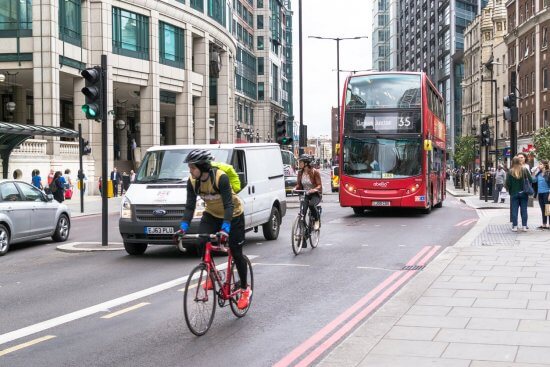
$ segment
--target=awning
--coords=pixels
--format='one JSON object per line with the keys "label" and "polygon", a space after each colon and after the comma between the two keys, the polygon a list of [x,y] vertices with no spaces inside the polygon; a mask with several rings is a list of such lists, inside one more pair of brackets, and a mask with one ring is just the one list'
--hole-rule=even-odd
{"label": "awning", "polygon": [[3,177],[5,180],[8,176],[9,159],[11,152],[26,140],[32,138],[36,135],[49,136],[55,136],[73,138],[78,138],[78,132],[74,130],[60,127],[41,126],[13,123],[0,122],[0,157],[2,158],[3,172]]}

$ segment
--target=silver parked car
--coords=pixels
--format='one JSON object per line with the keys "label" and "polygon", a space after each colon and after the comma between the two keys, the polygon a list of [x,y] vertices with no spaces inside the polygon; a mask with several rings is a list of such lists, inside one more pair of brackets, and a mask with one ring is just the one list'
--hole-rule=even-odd
{"label": "silver parked car", "polygon": [[11,244],[51,236],[54,241],[61,242],[68,240],[70,229],[70,211],[67,206],[54,200],[52,195],[46,195],[35,187],[24,182],[12,180],[0,180],[0,256],[6,254]]}

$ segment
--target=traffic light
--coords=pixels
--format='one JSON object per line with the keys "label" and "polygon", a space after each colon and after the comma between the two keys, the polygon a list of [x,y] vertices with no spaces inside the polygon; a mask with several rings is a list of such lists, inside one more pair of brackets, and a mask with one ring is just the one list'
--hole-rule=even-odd
{"label": "traffic light", "polygon": [[92,150],[88,140],[81,138],[80,143],[80,150],[82,155],[90,155]]}
{"label": "traffic light", "polygon": [[514,93],[510,93],[509,95],[504,97],[503,102],[504,107],[503,111],[504,117],[507,121],[516,122],[518,122],[518,117],[517,98],[515,94]]}
{"label": "traffic light", "polygon": [[287,136],[287,121],[285,120],[277,120],[275,123],[275,130],[276,142],[281,145],[288,145],[292,143],[293,141],[292,137]]}
{"label": "traffic light", "polygon": [[491,139],[490,135],[490,131],[488,122],[484,122],[486,123],[481,124],[481,145],[484,146],[490,146],[490,139]]}
{"label": "traffic light", "polygon": [[103,88],[106,87],[103,82],[104,80],[103,69],[99,66],[95,66],[84,70],[80,73],[84,77],[86,86],[81,90],[85,97],[85,103],[82,107],[82,110],[88,119],[93,119],[100,122],[104,116],[102,116],[103,104]]}

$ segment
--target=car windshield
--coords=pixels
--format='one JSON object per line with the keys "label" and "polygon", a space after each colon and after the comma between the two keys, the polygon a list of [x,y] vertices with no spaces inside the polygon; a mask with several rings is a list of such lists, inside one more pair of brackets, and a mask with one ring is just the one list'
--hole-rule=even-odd
{"label": "car windshield", "polygon": [[[189,171],[188,164],[184,162],[186,156],[194,149],[190,149],[151,151],[146,154],[138,171],[136,179],[136,183],[149,183],[185,181],[189,176]],[[228,162],[229,158],[230,150],[226,149],[214,149],[210,151],[214,157],[215,161],[222,162]]]}
{"label": "car windshield", "polygon": [[398,138],[384,137],[386,138],[366,137],[361,139],[347,137],[344,142],[344,159],[343,172],[349,176],[360,178],[386,179],[416,176],[421,174],[421,139],[417,137]]}
{"label": "car windshield", "polygon": [[346,94],[346,109],[376,109],[399,108],[416,108],[420,107],[421,101],[421,79],[420,75],[410,74],[372,74],[374,75],[352,77],[348,84]]}

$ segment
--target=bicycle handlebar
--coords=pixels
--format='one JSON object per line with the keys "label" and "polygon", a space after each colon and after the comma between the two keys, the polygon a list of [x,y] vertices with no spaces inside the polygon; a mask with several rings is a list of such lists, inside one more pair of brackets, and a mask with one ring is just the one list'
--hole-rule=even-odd
{"label": "bicycle handlebar", "polygon": [[[182,242],[183,238],[197,239],[202,238],[207,240],[212,243],[211,244],[213,251],[227,252],[228,248],[223,244],[219,243],[219,236],[216,234],[186,234],[182,236],[180,236],[178,243],[178,248],[182,249],[183,245]],[[212,244],[213,239],[214,241],[217,245]]]}

